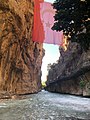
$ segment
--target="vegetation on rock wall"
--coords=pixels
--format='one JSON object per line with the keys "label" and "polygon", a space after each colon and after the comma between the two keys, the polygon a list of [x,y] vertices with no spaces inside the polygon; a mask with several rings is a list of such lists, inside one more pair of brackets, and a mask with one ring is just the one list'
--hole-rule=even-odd
{"label": "vegetation on rock wall", "polygon": [[90,0],[56,0],[53,5],[54,9],[56,9],[55,19],[55,23],[53,27],[52,28],[53,30],[57,30],[58,31],[63,30],[65,34],[69,36],[69,40],[71,40],[73,42],[77,42],[81,45],[82,49],[84,49],[86,52],[90,47]]}

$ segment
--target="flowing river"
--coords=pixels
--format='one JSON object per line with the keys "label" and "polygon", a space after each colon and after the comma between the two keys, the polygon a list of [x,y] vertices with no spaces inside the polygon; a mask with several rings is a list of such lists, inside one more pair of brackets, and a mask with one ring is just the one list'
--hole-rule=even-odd
{"label": "flowing river", "polygon": [[42,91],[37,94],[34,94],[26,95],[22,97],[16,99],[0,100],[0,120],[90,120],[90,98],[86,98],[69,95],[65,95],[56,93],[51,93],[46,91]]}

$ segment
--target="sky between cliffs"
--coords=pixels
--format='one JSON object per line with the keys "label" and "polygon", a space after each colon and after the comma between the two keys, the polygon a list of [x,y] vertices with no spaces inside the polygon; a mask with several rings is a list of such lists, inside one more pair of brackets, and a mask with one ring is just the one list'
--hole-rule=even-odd
{"label": "sky between cliffs", "polygon": [[[59,46],[58,45],[44,44],[43,43],[43,47],[45,50],[45,55],[42,62],[42,79],[41,77],[42,81],[46,81],[46,77],[48,73],[47,70],[47,66],[50,62],[51,64],[56,62],[59,58],[60,54],[58,48],[59,50]],[[56,0],[43,0],[47,2],[48,2],[52,3]]]}
{"label": "sky between cliffs", "polygon": [[44,1],[48,2],[52,3],[56,0],[44,0]]}

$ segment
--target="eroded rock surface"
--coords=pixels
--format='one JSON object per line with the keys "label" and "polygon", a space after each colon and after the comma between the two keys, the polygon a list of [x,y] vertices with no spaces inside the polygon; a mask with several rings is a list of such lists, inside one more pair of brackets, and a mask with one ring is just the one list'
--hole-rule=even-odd
{"label": "eroded rock surface", "polygon": [[50,67],[51,69],[49,70],[49,74],[47,78],[47,85],[46,90],[55,92],[66,93],[80,95],[86,96],[90,96],[90,50],[89,50],[86,52],[82,52],[82,50],[78,44],[76,43],[70,43],[69,47],[68,47],[67,51],[64,51],[61,47],[60,50],[61,55],[58,61],[58,63],[54,64]]}
{"label": "eroded rock surface", "polygon": [[0,91],[1,95],[5,95],[7,93],[11,95],[14,94],[22,94],[38,92],[41,88],[41,84],[40,80],[41,74],[41,68],[43,53],[42,44],[39,44],[32,41],[32,37],[33,17],[33,11],[34,5],[32,1],[33,0],[0,0]]}

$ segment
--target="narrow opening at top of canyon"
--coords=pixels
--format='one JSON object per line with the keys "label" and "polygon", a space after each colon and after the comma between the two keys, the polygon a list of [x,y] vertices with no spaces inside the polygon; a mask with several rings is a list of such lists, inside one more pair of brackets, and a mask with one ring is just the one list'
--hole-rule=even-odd
{"label": "narrow opening at top of canyon", "polygon": [[45,56],[43,57],[42,64],[42,68],[41,69],[42,73],[42,77],[41,78],[42,82],[45,82],[47,79],[48,70],[47,69],[48,64],[51,64],[56,63],[60,56],[59,50],[59,46],[57,45],[47,44],[43,44],[43,48],[45,49]]}
{"label": "narrow opening at top of canyon", "polygon": [[[47,68],[48,64],[51,64],[56,63],[59,58],[60,55],[59,50],[59,46],[57,45],[47,44],[43,44],[43,48],[45,49],[45,55],[42,61],[42,65],[41,72],[42,70],[42,75],[41,79],[42,83],[46,81],[47,79],[48,72]],[[56,0],[45,0],[43,1],[52,3]]]}

